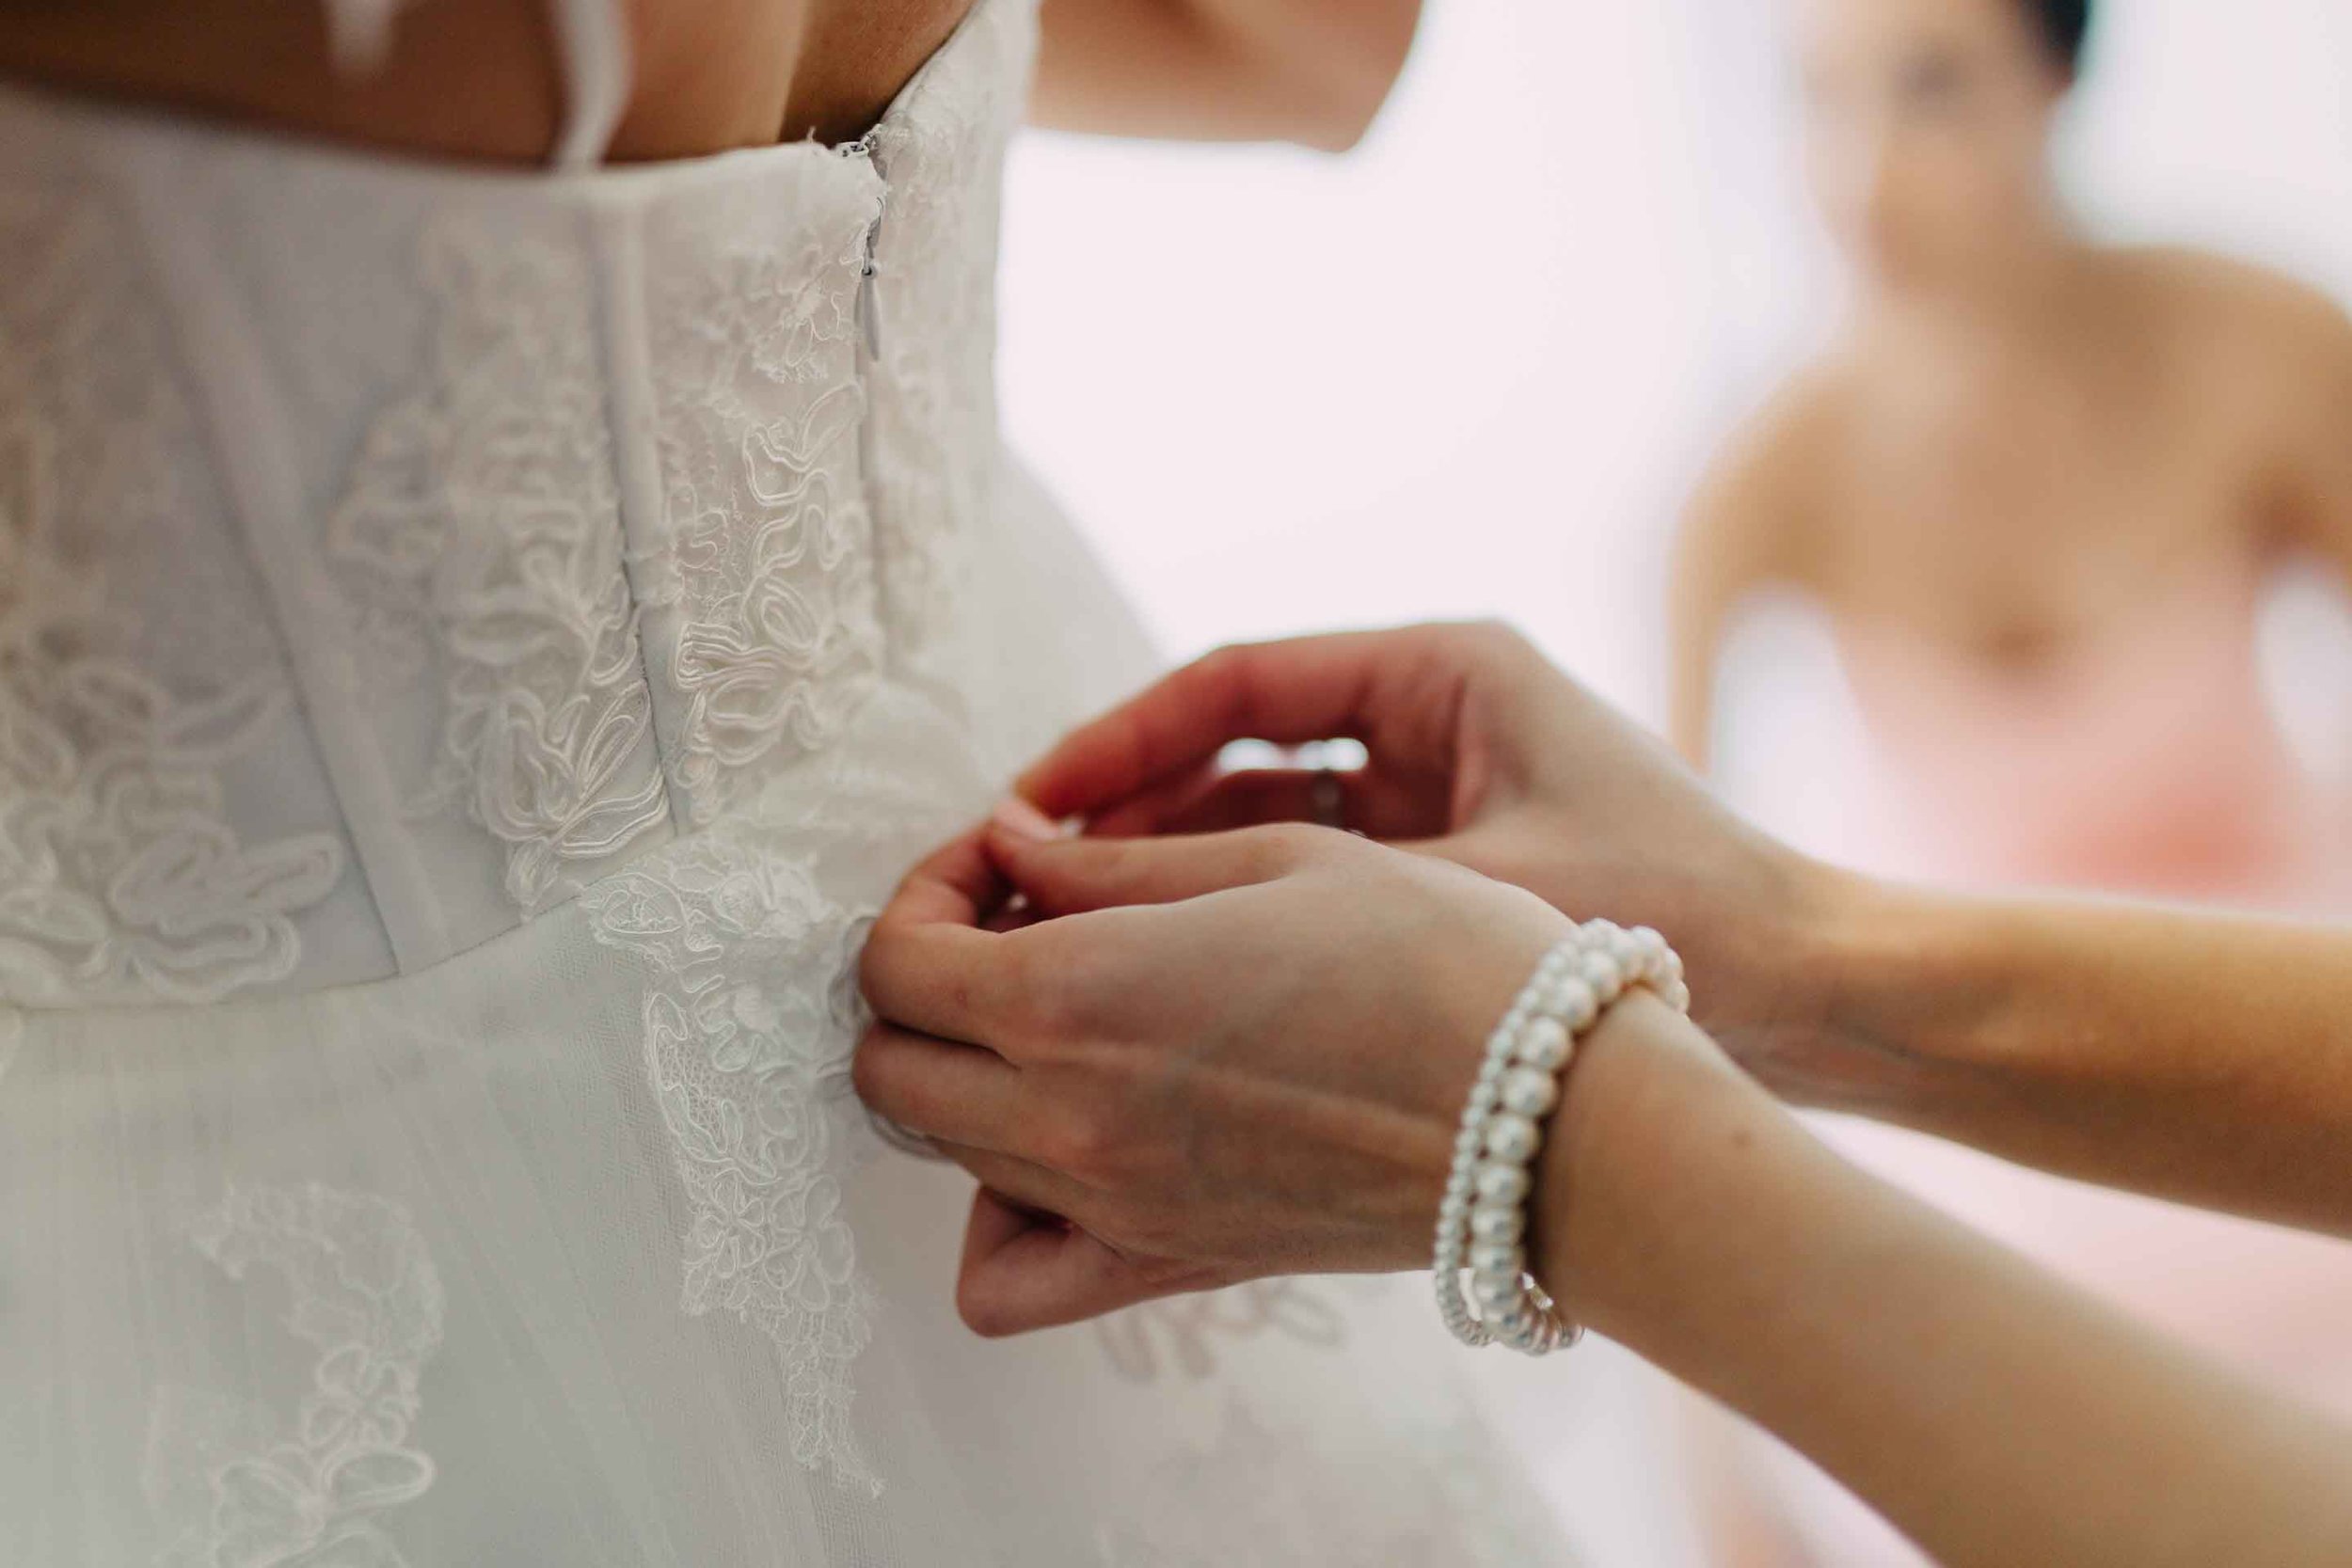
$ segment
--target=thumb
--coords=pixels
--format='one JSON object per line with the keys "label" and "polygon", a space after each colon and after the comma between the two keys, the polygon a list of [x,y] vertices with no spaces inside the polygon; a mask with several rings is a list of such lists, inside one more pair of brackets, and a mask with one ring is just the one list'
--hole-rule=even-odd
{"label": "thumb", "polygon": [[975,1333],[994,1338],[1075,1323],[1129,1307],[1167,1292],[1145,1279],[1119,1253],[1076,1226],[1033,1212],[982,1186],[975,1196],[957,1286],[958,1313]]}
{"label": "thumb", "polygon": [[1057,916],[1134,905],[1171,903],[1275,879],[1295,869],[1315,852],[1316,841],[1335,833],[1290,825],[1252,828],[1220,833],[1127,839],[1063,837],[1024,802],[1015,801],[999,808],[988,830],[988,846],[999,870],[1041,915]]}

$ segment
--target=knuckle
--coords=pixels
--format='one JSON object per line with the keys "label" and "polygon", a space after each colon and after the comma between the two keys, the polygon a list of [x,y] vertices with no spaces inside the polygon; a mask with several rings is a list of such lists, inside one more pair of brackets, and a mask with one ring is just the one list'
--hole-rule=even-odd
{"label": "knuckle", "polygon": [[1084,1178],[1094,1177],[1109,1145],[1104,1118],[1089,1107],[1070,1107],[1041,1131],[1041,1147],[1051,1165],[1068,1174]]}
{"label": "knuckle", "polygon": [[1250,645],[1245,642],[1230,641],[1216,646],[1196,659],[1190,667],[1190,673],[1205,681],[1211,681],[1230,675],[1248,657]]}
{"label": "knuckle", "polygon": [[1099,1096],[1066,1106],[1040,1131],[1040,1143],[1047,1163],[1055,1168],[1094,1185],[1114,1185],[1124,1168],[1124,1119],[1117,1107]]}
{"label": "knuckle", "polygon": [[1231,642],[1219,645],[1199,658],[1184,672],[1190,696],[1225,719],[1229,728],[1247,714],[1251,669],[1259,655],[1258,644]]}

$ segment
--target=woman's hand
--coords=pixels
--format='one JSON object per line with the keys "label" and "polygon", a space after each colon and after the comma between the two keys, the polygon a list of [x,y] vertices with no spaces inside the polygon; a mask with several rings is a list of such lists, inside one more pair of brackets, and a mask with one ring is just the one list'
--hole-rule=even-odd
{"label": "woman's hand", "polygon": [[[1423,1266],[1463,1101],[1488,1034],[1541,955],[1569,926],[1539,899],[1434,859],[1403,855],[1332,831],[1282,826],[1179,840],[1066,840],[1016,808],[918,866],[877,925],[865,954],[863,982],[881,1019],[856,1054],[856,1085],[872,1107],[938,1144],[981,1180],[958,1287],[961,1312],[980,1333],[1009,1333],[1077,1320],[1151,1297],[1280,1274],[1398,1270]],[[992,930],[1017,886],[1037,920]]]}
{"label": "woman's hand", "polygon": [[[1173,674],[1120,708],[1074,732],[1021,779],[1020,793],[1054,817],[1083,817],[1091,835],[1146,835],[1318,818],[1425,851],[1530,890],[1568,914],[1653,925],[1685,955],[1702,1023],[1738,1057],[1783,1090],[1838,1099],[1821,1081],[1832,1069],[1805,1059],[1820,1037],[1828,931],[1846,888],[1842,879],[1756,832],[1722,808],[1662,744],[1565,677],[1519,635],[1495,625],[1460,625],[1321,637],[1221,650]],[[1219,752],[1239,738],[1295,744],[1343,737],[1362,742],[1369,758],[1362,769],[1333,775],[1300,769],[1219,770]]]}

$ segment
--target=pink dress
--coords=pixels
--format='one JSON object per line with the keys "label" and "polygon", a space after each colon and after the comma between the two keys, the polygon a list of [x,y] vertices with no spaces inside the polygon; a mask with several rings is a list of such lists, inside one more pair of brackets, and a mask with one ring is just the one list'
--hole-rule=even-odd
{"label": "pink dress", "polygon": [[1896,626],[1848,623],[1839,629],[1843,664],[1888,780],[1899,840],[1877,855],[1889,872],[1967,885],[2070,887],[2184,897],[2274,910],[2322,910],[2342,891],[2342,802],[2332,815],[2272,720],[2257,664],[2256,624],[2262,583],[2251,570],[2230,581],[2202,581],[2143,605],[2128,623],[2040,668],[2006,675],[1924,642]]}
{"label": "pink dress", "polygon": [[[1780,767],[1730,787],[1737,803],[1831,858],[1887,876],[1970,887],[2033,886],[2121,892],[2308,915],[2352,909],[2344,843],[2352,803],[2329,798],[2302,767],[2272,716],[2258,664],[2256,625],[2263,585],[2252,573],[2152,601],[2101,643],[2014,677],[1966,663],[1891,625],[1838,625],[1832,657],[1772,644],[1775,752],[1828,758],[1805,778]],[[2352,1414],[2352,1249],[2337,1242],[2062,1180],[1922,1135],[1839,1117],[1820,1117],[1821,1131],[1848,1156],[2147,1322],[2264,1382]],[[1921,1560],[1895,1532],[1785,1449],[1771,1444],[1756,1466],[1815,1565],[1881,1565]],[[1792,661],[1809,688],[1850,688],[1851,714],[1827,714],[1814,690],[1794,704],[1784,690]]]}

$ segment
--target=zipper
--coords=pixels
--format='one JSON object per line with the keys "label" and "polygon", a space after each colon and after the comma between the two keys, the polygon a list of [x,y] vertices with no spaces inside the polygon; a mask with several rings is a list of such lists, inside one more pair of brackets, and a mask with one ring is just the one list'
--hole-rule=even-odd
{"label": "zipper", "polygon": [[881,232],[887,207],[887,177],[870,135],[843,145],[838,150],[842,157],[865,159],[883,184],[877,197],[875,214],[863,231],[859,260],[860,272],[856,304],[866,355],[869,362],[878,361],[881,354],[881,333],[878,279],[880,269],[878,250]]}

